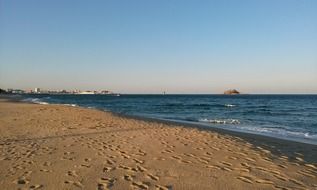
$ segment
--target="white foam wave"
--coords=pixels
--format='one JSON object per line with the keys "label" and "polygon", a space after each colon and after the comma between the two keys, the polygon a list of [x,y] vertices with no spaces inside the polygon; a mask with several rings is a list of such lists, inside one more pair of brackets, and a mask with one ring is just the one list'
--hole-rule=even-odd
{"label": "white foam wave", "polygon": [[50,104],[46,102],[35,102],[39,104],[45,105]]}
{"label": "white foam wave", "polygon": [[231,104],[226,104],[223,106],[228,107],[235,107],[237,105]]}
{"label": "white foam wave", "polygon": [[46,105],[49,104],[49,103],[42,101],[38,98],[27,98],[22,101],[30,102],[38,104]]}
{"label": "white foam wave", "polygon": [[62,104],[68,106],[77,107],[79,105],[75,104]]}
{"label": "white foam wave", "polygon": [[306,139],[317,140],[317,134],[313,134],[308,132],[292,131],[288,130],[290,129],[280,128],[268,127],[246,126],[245,126],[242,125],[234,127],[236,128],[243,131],[247,131],[259,134],[266,134],[271,136],[280,137],[289,138]]}
{"label": "white foam wave", "polygon": [[199,122],[203,122],[215,124],[240,124],[240,121],[236,119],[209,119],[203,118],[205,119],[199,119]]}

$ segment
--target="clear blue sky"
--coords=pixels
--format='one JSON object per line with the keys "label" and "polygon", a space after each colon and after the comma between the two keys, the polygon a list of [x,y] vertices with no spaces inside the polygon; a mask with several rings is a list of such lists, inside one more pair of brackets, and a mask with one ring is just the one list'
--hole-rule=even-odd
{"label": "clear blue sky", "polygon": [[317,0],[225,0],[213,1],[193,0],[189,1],[181,0],[115,0],[111,1],[103,0],[26,0],[0,0],[0,88],[13,88],[32,89],[36,87],[48,89],[108,89],[123,93],[160,93],[164,91],[171,93],[220,93],[229,88],[236,88],[245,93],[317,93]]}

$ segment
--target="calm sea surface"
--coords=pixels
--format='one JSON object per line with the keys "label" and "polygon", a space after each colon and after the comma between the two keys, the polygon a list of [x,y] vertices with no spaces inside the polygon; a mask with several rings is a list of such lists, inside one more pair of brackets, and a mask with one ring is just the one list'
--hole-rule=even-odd
{"label": "calm sea surface", "polygon": [[317,144],[317,95],[237,95],[233,96],[219,95],[123,95],[119,96],[97,95],[23,95],[26,101],[30,101],[43,104],[48,103],[66,104],[72,106],[79,106],[100,109],[128,115],[160,119],[203,124],[210,127],[214,127],[250,133],[260,134],[270,136],[297,141],[305,142],[313,144]]}

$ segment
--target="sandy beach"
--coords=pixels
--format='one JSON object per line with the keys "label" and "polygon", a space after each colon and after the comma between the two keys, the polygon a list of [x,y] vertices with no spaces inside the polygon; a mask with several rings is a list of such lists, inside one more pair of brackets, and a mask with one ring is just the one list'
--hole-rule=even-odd
{"label": "sandy beach", "polygon": [[0,189],[92,189],[156,189],[160,190],[175,189],[278,189],[282,190],[293,189],[317,189],[317,146],[266,137],[219,130],[207,130],[179,124],[123,117],[111,113],[85,108],[57,105],[42,105],[18,102],[2,98],[0,104]]}

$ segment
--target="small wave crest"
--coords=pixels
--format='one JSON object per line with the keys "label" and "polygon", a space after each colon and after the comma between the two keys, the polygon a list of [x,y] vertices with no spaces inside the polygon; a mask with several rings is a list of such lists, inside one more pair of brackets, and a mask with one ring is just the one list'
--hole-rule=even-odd
{"label": "small wave crest", "polygon": [[236,107],[236,105],[232,104],[226,104],[210,103],[168,103],[167,104],[159,105],[155,105],[159,107],[175,108],[173,107],[180,108],[178,107],[187,108],[215,108],[232,107]]}
{"label": "small wave crest", "polygon": [[64,104],[62,105],[68,106],[77,107],[79,105],[75,104]]}
{"label": "small wave crest", "polygon": [[300,131],[290,130],[292,129],[282,127],[278,127],[260,126],[251,126],[247,125],[249,126],[237,126],[237,129],[239,129],[243,131],[253,132],[259,134],[265,134],[270,136],[281,137],[302,139],[307,139],[316,140],[317,138],[317,134],[312,132]]}
{"label": "small wave crest", "polygon": [[236,107],[236,105],[232,104],[226,104],[223,106],[228,107]]}
{"label": "small wave crest", "polygon": [[45,105],[50,104],[46,102],[45,102],[38,98],[27,98],[22,101],[28,102],[32,102],[33,103]]}
{"label": "small wave crest", "polygon": [[240,121],[236,119],[209,119],[203,118],[205,119],[199,119],[199,122],[202,122],[216,124],[240,124]]}

